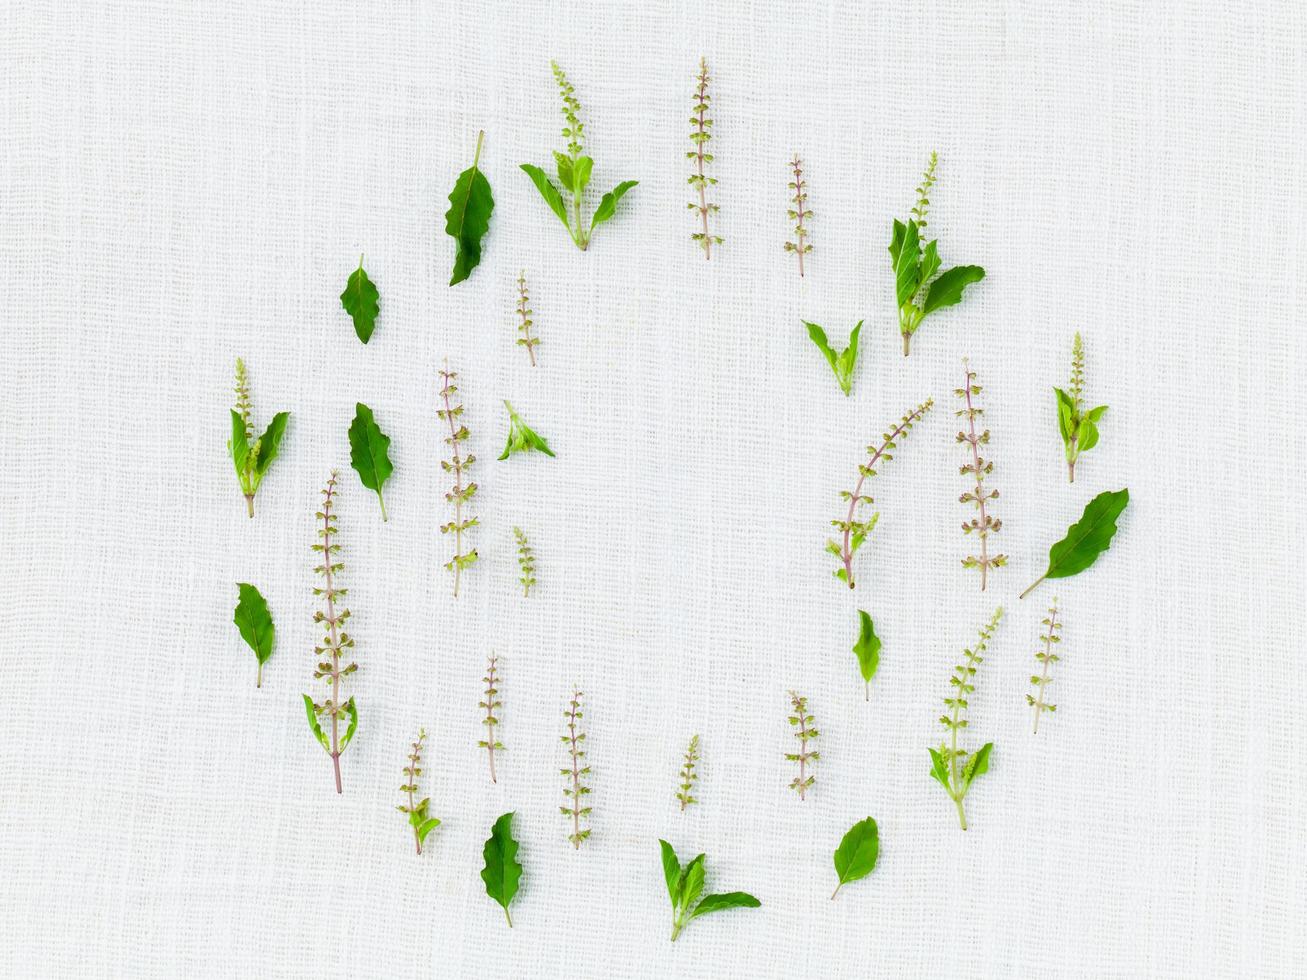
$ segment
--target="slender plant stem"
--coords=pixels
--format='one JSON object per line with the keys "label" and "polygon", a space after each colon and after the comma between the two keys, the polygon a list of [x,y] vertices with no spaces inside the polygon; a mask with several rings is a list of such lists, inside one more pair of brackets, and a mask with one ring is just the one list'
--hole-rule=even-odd
{"label": "slender plant stem", "polygon": [[247,505],[248,518],[254,518],[254,494],[246,494],[245,497]]}
{"label": "slender plant stem", "polygon": [[981,475],[981,460],[978,450],[978,439],[974,422],[974,412],[971,393],[973,376],[968,367],[965,379],[965,397],[967,409],[969,433],[967,440],[972,452],[975,482],[975,493],[979,516],[980,558],[980,587],[982,592],[986,590],[988,565],[989,565],[987,549],[988,525]]}
{"label": "slender plant stem", "polygon": [[256,687],[261,688],[262,675],[263,669],[263,664],[259,663],[258,665]]}
{"label": "slender plant stem", "polygon": [[449,392],[452,376],[448,370],[448,362],[446,357],[442,374],[444,381],[442,396],[445,409],[445,416],[450,428],[451,434],[450,446],[453,459],[453,469],[455,476],[455,490],[454,494],[456,555],[454,566],[455,575],[453,592],[454,598],[458,597],[462,564],[459,559],[463,553],[462,538],[462,511],[463,499],[462,464],[458,446],[458,431]]}
{"label": "slender plant stem", "polygon": [[803,224],[806,197],[803,192],[803,184],[801,162],[796,152],[792,165],[794,169],[796,197],[796,210],[797,214],[796,229],[798,264],[800,276],[804,278],[804,242],[806,234]]}
{"label": "slender plant stem", "polygon": [[1035,582],[1019,595],[1019,599],[1024,599],[1029,593],[1046,579],[1047,575],[1046,574],[1040,576]]}
{"label": "slender plant stem", "polygon": [[856,587],[852,570],[853,553],[851,547],[851,531],[857,505],[861,498],[860,492],[868,473],[887,451],[888,445],[905,432],[908,426],[919,420],[925,413],[919,408],[910,413],[908,417],[897,425],[871,456],[867,465],[860,474],[850,499],[846,525],[843,534],[843,543],[841,556],[850,589]]}
{"label": "slender plant stem", "polygon": [[489,771],[493,783],[497,783],[495,764],[496,720],[493,714],[493,710],[496,696],[490,692],[496,689],[496,676],[497,656],[492,654],[489,659],[487,674],[486,710],[487,720],[485,724],[487,731],[487,746]]}

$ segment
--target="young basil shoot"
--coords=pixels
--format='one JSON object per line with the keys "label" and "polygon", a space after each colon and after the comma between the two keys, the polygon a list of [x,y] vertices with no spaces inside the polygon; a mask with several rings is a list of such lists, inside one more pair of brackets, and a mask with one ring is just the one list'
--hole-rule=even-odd
{"label": "young basil shoot", "polygon": [[1083,408],[1084,358],[1081,335],[1078,331],[1074,336],[1071,378],[1068,391],[1054,387],[1057,403],[1059,430],[1063,441],[1068,470],[1069,482],[1074,483],[1075,467],[1079,455],[1095,446],[1100,438],[1097,425],[1108,406],[1100,406],[1087,410]]}
{"label": "young basil shoot", "polygon": [[518,415],[511,404],[505,399],[504,404],[510,415],[510,428],[505,449],[497,459],[502,460],[507,459],[510,455],[521,452],[539,451],[551,457],[555,456],[544,438],[540,436]]}
{"label": "young basil shoot", "polygon": [[[587,231],[582,211],[583,194],[589,182],[594,162],[592,158],[583,153],[584,125],[579,119],[581,107],[565,74],[554,61],[550,64],[561,94],[566,125],[561,134],[567,138],[567,153],[554,152],[558,177],[562,190],[561,194],[542,169],[531,164],[521,164],[520,168],[526,172],[549,207],[562,223],[579,249],[586,251],[596,227],[614,217],[619,200],[639,181],[624,181],[603,196],[591,219]],[[571,196],[571,216],[563,198],[564,193]]]}
{"label": "young basil shoot", "polygon": [[356,402],[356,414],[348,430],[348,436],[351,449],[351,466],[356,470],[364,487],[375,492],[379,501],[383,522],[388,521],[382,490],[383,486],[394,470],[388,455],[388,449],[391,439],[383,433],[375,422],[372,410],[366,404]]}
{"label": "young basil shoot", "polygon": [[238,602],[235,608],[233,620],[245,642],[255,654],[258,665],[256,687],[261,688],[263,667],[272,654],[275,637],[275,627],[264,597],[255,586],[247,583],[238,583]]}
{"label": "young basil shoot", "polygon": [[407,804],[396,806],[399,811],[407,814],[409,824],[413,831],[417,855],[421,856],[423,843],[431,831],[440,825],[441,821],[428,815],[430,799],[425,797],[420,801],[415,800],[418,791],[417,778],[423,773],[420,767],[422,747],[426,737],[425,729],[420,729],[418,739],[412,743],[412,750],[408,757],[409,763],[404,769],[405,783],[399,790],[407,795]]}
{"label": "young basil shoot", "polygon": [[702,852],[683,868],[673,848],[667,841],[660,839],[662,863],[673,915],[671,941],[675,942],[684,927],[692,920],[710,913],[735,908],[758,908],[761,904],[758,899],[744,892],[734,892],[708,895],[700,899],[706,881],[705,856]]}
{"label": "young basil shoot", "polygon": [[455,240],[457,248],[450,286],[466,280],[481,260],[482,242],[488,230],[494,203],[489,182],[478,166],[484,135],[482,130],[478,133],[476,150],[472,166],[461,173],[449,195],[450,207],[446,214],[446,233]]}
{"label": "young basil shoot", "polygon": [[246,369],[242,360],[237,357],[235,375],[236,408],[231,411],[232,434],[228,447],[247,506],[248,518],[254,518],[254,499],[262,480],[272,461],[276,458],[289,416],[288,412],[277,413],[261,436],[256,441],[251,420],[251,405]]}
{"label": "young basil shoot", "polygon": [[[314,612],[314,622],[325,629],[325,634],[314,652],[322,659],[318,664],[313,678],[327,680],[331,689],[330,697],[320,704],[305,693],[303,699],[309,724],[316,740],[332,760],[337,794],[342,793],[340,758],[354,736],[358,723],[358,715],[353,696],[341,705],[341,682],[358,669],[357,663],[341,664],[346,651],[354,647],[354,639],[342,628],[350,616],[349,609],[337,607],[337,600],[346,596],[346,590],[338,587],[336,576],[345,566],[336,559],[341,547],[332,540],[338,531],[334,509],[337,473],[333,471],[322,493],[322,505],[315,518],[321,522],[317,534],[321,541],[311,548],[322,556],[322,564],[314,569],[323,580],[322,586],[313,588],[314,595],[323,598],[325,609]],[[330,736],[325,733],[321,723],[324,718],[329,722]],[[339,726],[343,718],[349,723],[342,734]]]}
{"label": "young basil shoot", "polygon": [[1128,488],[1117,491],[1106,491],[1093,498],[1085,507],[1081,518],[1069,528],[1065,537],[1050,548],[1048,568],[1045,572],[1018,597],[1023,598],[1046,579],[1070,577],[1092,566],[1101,553],[1109,549],[1117,528],[1116,522],[1129,502]]}
{"label": "young basil shoot", "polygon": [[819,324],[803,321],[811,339],[821,352],[832,369],[840,388],[846,396],[850,395],[853,374],[858,355],[858,338],[863,321],[859,321],[850,334],[848,347],[841,351],[836,351],[830,345],[824,330]]}
{"label": "young basil shoot", "polygon": [[911,338],[925,317],[940,309],[957,304],[967,286],[984,278],[985,270],[978,266],[959,266],[951,268],[934,278],[941,264],[935,239],[922,244],[927,225],[930,190],[935,180],[937,154],[932,152],[929,163],[917,192],[918,201],[907,224],[894,220],[892,238],[889,248],[896,285],[896,300],[899,311],[899,329],[902,336],[904,357],[908,356]]}
{"label": "young basil shoot", "polygon": [[985,743],[974,755],[958,745],[959,732],[969,726],[965,716],[974,687],[974,680],[988,643],[1004,612],[999,606],[988,623],[979,630],[979,639],[974,648],[964,650],[964,663],[955,665],[951,682],[953,696],[943,699],[948,711],[938,719],[948,732],[948,738],[936,749],[928,749],[932,762],[931,776],[938,781],[955,803],[961,827],[965,832],[967,825],[963,802],[975,778],[987,772],[992,743]]}

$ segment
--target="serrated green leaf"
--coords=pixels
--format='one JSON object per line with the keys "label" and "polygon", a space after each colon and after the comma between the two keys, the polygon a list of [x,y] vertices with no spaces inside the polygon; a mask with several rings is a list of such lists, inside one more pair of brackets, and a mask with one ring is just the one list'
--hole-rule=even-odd
{"label": "serrated green leaf", "polygon": [[901,308],[912,298],[920,282],[920,262],[921,256],[918,227],[915,220],[909,220],[906,225],[895,219],[890,250],[896,283],[896,295],[897,305]]}
{"label": "serrated green leaf", "polygon": [[479,168],[479,160],[484,132],[478,134],[476,153],[472,166],[460,174],[449,196],[450,207],[446,214],[446,233],[456,241],[456,256],[450,282],[450,287],[466,279],[481,260],[481,243],[488,230],[494,203],[489,182]]}
{"label": "serrated green leaf", "polygon": [[1074,416],[1074,403],[1070,395],[1061,388],[1054,387],[1058,413],[1059,431],[1064,444],[1069,448],[1071,444],[1075,427]]}
{"label": "serrated green leaf", "polygon": [[330,754],[330,745],[317,717],[312,700],[308,694],[302,695],[309,723],[314,736],[326,753]]}
{"label": "serrated green leaf", "polygon": [[519,845],[512,835],[513,812],[507,812],[497,819],[492,827],[491,836],[486,840],[483,850],[485,865],[481,873],[487,895],[502,906],[510,928],[512,923],[509,907],[517,893],[523,869],[516,859]]}
{"label": "serrated green leaf", "polygon": [[756,908],[761,906],[760,901],[752,895],[742,892],[725,893],[708,895],[696,906],[689,919],[694,919],[715,912],[735,908]]}
{"label": "serrated green leaf", "polygon": [[237,626],[242,638],[254,653],[260,666],[258,686],[261,686],[262,665],[267,662],[272,653],[275,639],[275,627],[264,597],[256,587],[247,583],[238,583],[238,602],[235,608],[233,621]]}
{"label": "serrated green leaf", "polygon": [[364,344],[368,343],[375,327],[375,322],[379,312],[379,294],[376,286],[369,278],[363,267],[363,259],[361,255],[359,266],[348,278],[346,287],[340,296],[342,306],[352,318],[356,335]]}
{"label": "serrated green leaf", "polygon": [[232,435],[229,444],[229,449],[236,472],[242,483],[242,489],[248,491],[245,485],[249,452],[249,446],[243,418],[236,410],[231,409]]}
{"label": "serrated green leaf", "polygon": [[859,622],[859,636],[852,649],[857,657],[862,678],[868,684],[875,674],[878,667],[881,642],[875,633],[872,619],[866,611],[858,610]]}
{"label": "serrated green leaf", "polygon": [[868,817],[853,825],[842,839],[833,856],[838,882],[833,898],[844,884],[864,878],[872,872],[877,862],[879,849],[878,829],[875,819]]}
{"label": "serrated green leaf", "polygon": [[931,776],[934,778],[951,794],[952,790],[950,784],[950,775],[948,766],[943,757],[937,750],[930,748],[928,750],[931,756],[932,762]]}
{"label": "serrated green leaf", "polygon": [[614,216],[618,202],[632,188],[638,185],[639,181],[625,181],[620,183],[611,191],[603,195],[591,221],[591,235],[594,229]]}
{"label": "serrated green leaf", "polygon": [[677,902],[680,911],[689,911],[702,893],[704,885],[706,872],[705,862],[707,857],[701,852],[684,868],[679,882]]}
{"label": "serrated green leaf", "polygon": [[539,451],[551,457],[555,456],[544,438],[540,436],[517,414],[510,403],[505,399],[504,404],[510,415],[510,428],[505,448],[498,459],[503,460],[518,452]]}
{"label": "serrated green leaf", "polygon": [[978,266],[958,266],[947,270],[929,285],[922,308],[923,317],[941,308],[957,304],[961,299],[966,286],[981,280],[985,277],[985,270]]}
{"label": "serrated green leaf", "polygon": [[1020,595],[1022,599],[1044,579],[1070,577],[1090,567],[1103,552],[1109,549],[1117,528],[1116,521],[1129,502],[1128,488],[1117,491],[1106,491],[1093,498],[1086,506],[1080,519],[1069,528],[1065,537],[1050,548],[1048,570]]}
{"label": "serrated green leaf", "polygon": [[289,416],[289,412],[280,412],[275,415],[258,441],[258,457],[255,463],[255,471],[261,480],[271,463],[278,456],[279,446],[285,431]]}
{"label": "serrated green leaf", "polygon": [[571,230],[564,202],[561,196],[542,169],[530,164],[521,164],[520,168],[530,177],[544,200],[571,234]]}
{"label": "serrated green leaf", "polygon": [[339,745],[338,752],[342,754],[356,733],[359,718],[355,702],[352,696],[343,708],[349,719],[346,731],[339,741]]}
{"label": "serrated green leaf", "polygon": [[351,448],[351,465],[359,475],[363,485],[377,494],[380,504],[383,521],[388,520],[381,489],[394,470],[387,451],[391,441],[377,426],[371,409],[363,403],[356,403],[356,414],[348,430],[349,441]]}
{"label": "serrated green leaf", "polygon": [[968,789],[973,780],[988,771],[988,761],[994,743],[987,743],[967,760],[962,773],[962,778],[964,791]]}
{"label": "serrated green leaf", "polygon": [[926,244],[923,251],[919,276],[919,282],[928,282],[938,270],[941,263],[937,249],[937,241],[932,240]]}

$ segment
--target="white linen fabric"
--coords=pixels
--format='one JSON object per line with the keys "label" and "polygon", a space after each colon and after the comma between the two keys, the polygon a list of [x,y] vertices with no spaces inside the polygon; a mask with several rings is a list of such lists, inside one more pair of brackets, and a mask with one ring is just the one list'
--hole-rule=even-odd
{"label": "white linen fabric", "polygon": [[[0,780],[0,975],[11,977],[1307,977],[1301,490],[1307,83],[1307,15],[1301,2],[930,3],[180,2],[9,0],[0,11],[0,237],[8,367],[1,395],[0,535],[10,580]],[[341,469],[340,532],[359,671],[348,684],[362,715],[339,798],[300,705],[313,671],[313,511],[330,469]],[[945,262],[988,269],[961,305],[929,318],[901,358],[886,246],[932,148],[940,153],[930,224]],[[564,66],[582,104],[596,192],[640,180],[585,254],[573,247],[517,164],[550,165],[561,119],[549,58]],[[965,556],[955,409],[965,355],[980,375],[1007,566],[982,595]],[[995,742],[991,768],[968,797],[969,831],[927,771],[951,668],[996,604],[1007,607],[972,697],[969,743]],[[451,598],[437,371],[446,359],[461,374],[475,464],[478,564]],[[881,523],[857,558],[858,589],[841,586],[822,547],[869,442],[928,395],[936,407],[873,481]],[[248,519],[226,451],[234,358],[248,361],[257,425],[291,411],[283,448]],[[481,267],[452,290],[444,200],[481,130],[496,205]],[[1016,599],[1088,498],[1125,485],[1132,497],[1113,548],[1085,573]],[[720,247],[707,263],[691,240],[688,121],[699,56],[711,64]],[[708,889],[752,891],[763,907],[696,920],[673,946],[656,839],[708,855]],[[1066,484],[1051,386],[1066,383],[1074,331],[1085,335],[1088,401],[1109,404],[1100,442]],[[562,814],[562,711],[573,682],[586,693],[594,836],[575,853]],[[481,885],[482,845],[496,816],[512,809],[526,872],[511,931]],[[360,400],[393,438],[388,524],[349,466],[346,429]],[[418,860],[398,804],[406,744],[423,725],[430,735],[423,785],[442,824]],[[1025,698],[1044,609],[1056,594],[1066,623],[1049,715],[1033,737]],[[262,688],[231,619],[239,580],[261,587],[279,630]],[[832,901],[832,852],[847,827],[870,814],[882,828],[880,867]],[[787,691],[804,692],[823,735],[811,799],[792,794]],[[504,752],[497,786],[488,781],[476,706],[489,652],[501,655]],[[814,213],[806,278],[785,251],[788,159],[804,157]],[[361,252],[382,296],[376,335],[360,346],[337,299]],[[844,398],[800,321],[822,322],[838,345],[865,319],[853,394]],[[867,703],[851,651],[859,607],[872,613],[885,648]],[[495,460],[506,435],[508,397],[558,455]],[[673,797],[681,751],[695,731],[703,738],[701,803],[682,815]],[[515,344],[515,277],[525,269],[541,340],[538,369]],[[539,557],[537,592],[518,596],[511,526],[526,529]]]}

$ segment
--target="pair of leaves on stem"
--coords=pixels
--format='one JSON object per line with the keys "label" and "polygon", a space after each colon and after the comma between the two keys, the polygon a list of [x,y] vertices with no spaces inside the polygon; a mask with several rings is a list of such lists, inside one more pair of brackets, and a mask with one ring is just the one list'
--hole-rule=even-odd
{"label": "pair of leaves on stem", "polygon": [[824,329],[819,324],[803,321],[811,339],[821,352],[832,369],[840,388],[847,397],[850,393],[853,373],[858,355],[858,343],[860,331],[863,321],[859,321],[850,334],[848,347],[841,351],[834,350],[830,345]]}
{"label": "pair of leaves on stem", "polygon": [[575,221],[569,218],[567,206],[558,190],[540,167],[530,164],[520,164],[521,169],[526,172],[546,203],[562,223],[579,249],[586,250],[595,229],[615,215],[618,202],[639,181],[622,181],[613,190],[604,194],[591,219],[589,230],[585,228],[581,208],[582,194],[589,181],[594,160],[587,156],[572,158],[555,150],[558,176],[564,191],[571,194]]}
{"label": "pair of leaves on stem", "polygon": [[379,500],[383,521],[388,521],[382,490],[383,486],[394,470],[387,451],[391,441],[376,424],[371,408],[362,403],[356,403],[356,414],[349,428],[348,433],[351,450],[351,465],[359,475],[363,486],[375,492]]}
{"label": "pair of leaves on stem", "polygon": [[910,338],[925,317],[938,310],[959,303],[967,286],[985,278],[984,268],[977,266],[959,266],[948,269],[932,281],[941,264],[935,239],[926,243],[923,250],[917,221],[910,218],[906,225],[895,219],[889,248],[896,285],[896,301],[899,309],[900,331],[903,337],[904,355],[908,356]]}
{"label": "pair of leaves on stem", "polygon": [[845,884],[867,877],[874,869],[878,859],[879,847],[878,828],[875,820],[869,816],[851,826],[832,856],[838,879],[837,887],[831,896],[833,900]]}
{"label": "pair of leaves on stem", "polygon": [[993,742],[984,744],[977,752],[969,756],[960,773],[960,782],[958,786],[953,787],[949,766],[942,753],[933,748],[928,749],[932,759],[931,776],[937,780],[950,795],[957,799],[965,796],[975,778],[988,772],[988,760],[993,747]]}
{"label": "pair of leaves on stem", "polygon": [[675,941],[684,927],[694,919],[713,912],[736,908],[757,908],[762,904],[752,895],[742,892],[734,892],[708,895],[701,898],[705,882],[705,855],[700,853],[682,869],[674,849],[667,841],[660,839],[662,863],[673,914],[673,926],[671,941]]}
{"label": "pair of leaves on stem", "polygon": [[546,440],[535,432],[521,417],[506,399],[504,403],[510,417],[510,427],[505,448],[498,459],[503,460],[516,453],[521,452],[539,451],[553,458],[555,454],[549,447]]}
{"label": "pair of leaves on stem", "polygon": [[[320,724],[317,710],[311,697],[306,694],[302,694],[309,724],[315,738],[327,754],[331,757],[332,753],[330,740]],[[352,740],[357,729],[358,721],[358,714],[354,699],[352,696],[344,706],[343,711],[349,718],[346,731],[339,741],[337,755],[343,754],[348,745]]]}
{"label": "pair of leaves on stem", "polygon": [[484,866],[481,875],[488,895],[502,907],[510,929],[513,925],[509,908],[518,891],[523,871],[522,865],[516,859],[520,844],[512,837],[512,826],[513,812],[508,812],[499,817],[492,826],[491,836],[486,840],[483,849]]}
{"label": "pair of leaves on stem", "polygon": [[1100,406],[1084,411],[1073,397],[1061,388],[1053,387],[1057,401],[1059,429],[1064,445],[1067,462],[1073,465],[1079,454],[1093,448],[1100,441],[1097,425],[1108,406]]}
{"label": "pair of leaves on stem", "polygon": [[233,620],[245,642],[255,654],[258,665],[257,687],[261,687],[263,665],[271,658],[275,639],[275,627],[265,599],[256,586],[246,583],[238,583],[238,602],[235,608]]}
{"label": "pair of leaves on stem", "polygon": [[1117,520],[1129,502],[1128,488],[1117,491],[1106,491],[1093,498],[1085,507],[1080,519],[1069,528],[1065,537],[1050,547],[1048,568],[1045,573],[1021,594],[1022,599],[1045,579],[1070,577],[1090,567],[1102,553],[1109,549],[1117,528]]}

